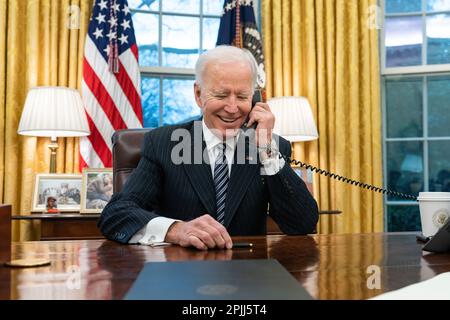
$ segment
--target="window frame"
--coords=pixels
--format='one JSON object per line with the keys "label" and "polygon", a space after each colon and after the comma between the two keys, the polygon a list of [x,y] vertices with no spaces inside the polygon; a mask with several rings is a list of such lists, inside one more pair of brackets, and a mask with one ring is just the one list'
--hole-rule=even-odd
{"label": "window frame", "polygon": [[203,18],[211,18],[220,19],[221,15],[207,14],[203,14],[204,2],[209,0],[199,0],[200,9],[198,13],[187,13],[168,11],[164,11],[162,7],[162,2],[165,0],[159,0],[158,10],[151,10],[130,8],[131,13],[155,14],[158,15],[158,66],[147,66],[139,65],[140,74],[142,78],[146,77],[151,78],[158,78],[159,82],[159,116],[158,125],[163,127],[163,114],[164,110],[163,103],[163,79],[183,79],[190,80],[195,79],[195,68],[190,68],[172,67],[162,66],[162,44],[163,16],[190,17],[199,19],[199,45],[198,43],[199,53],[203,52]]}
{"label": "window frame", "polygon": [[422,46],[422,63],[426,62],[427,54],[426,27],[426,17],[429,16],[439,14],[450,14],[450,10],[445,10],[435,11],[428,13],[426,7],[426,0],[422,0],[422,12],[394,13],[385,13],[385,0],[380,0],[381,10],[383,25],[381,29],[380,39],[381,65],[381,75],[415,74],[420,73],[435,73],[448,71],[450,73],[450,64],[424,64],[416,66],[394,67],[386,67],[386,57],[385,34],[385,21],[387,17],[399,17],[420,16],[422,19],[422,34],[424,40]]}
{"label": "window frame", "polygon": [[[450,64],[424,64],[416,66],[394,67],[386,67],[385,24],[384,24],[386,17],[422,16],[422,33],[424,37],[424,41],[422,45],[422,63],[426,62],[427,54],[426,27],[426,17],[431,15],[440,14],[450,14],[450,10],[434,11],[427,14],[426,0],[422,0],[422,11],[418,12],[386,14],[385,9],[385,0],[380,0],[381,10],[383,25],[381,29],[379,40],[380,54],[381,97],[382,119],[382,150],[383,172],[383,185],[386,190],[387,186],[388,178],[387,158],[388,142],[416,141],[422,143],[424,189],[429,191],[429,142],[436,141],[450,141],[450,136],[440,137],[429,137],[428,118],[428,78],[441,75],[450,75]],[[400,79],[406,76],[409,77],[421,77],[423,89],[422,104],[422,118],[423,132],[422,137],[392,138],[388,138],[387,129],[386,81],[393,79]],[[386,194],[383,195],[384,225],[384,231],[388,232],[388,208],[390,205],[401,206],[418,206],[417,201],[407,201],[389,200]]]}

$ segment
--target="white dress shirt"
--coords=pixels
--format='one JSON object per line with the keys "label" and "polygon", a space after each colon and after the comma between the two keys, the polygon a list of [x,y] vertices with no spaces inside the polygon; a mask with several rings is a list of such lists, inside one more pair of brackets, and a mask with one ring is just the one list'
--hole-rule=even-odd
{"label": "white dress shirt", "polygon": [[[137,243],[145,245],[163,245],[165,237],[170,226],[175,222],[180,220],[163,217],[157,217],[148,222],[146,226],[139,230],[129,241],[130,244],[135,244]],[[225,154],[228,164],[228,174],[231,175],[232,161],[233,163],[235,149],[239,134],[235,137],[230,138],[225,141],[213,134],[211,130],[205,124],[204,120],[202,120],[202,126],[203,134],[210,162],[212,177],[214,176],[214,171],[215,163],[220,151],[219,145],[225,142],[226,146]],[[280,159],[276,154],[271,157],[264,156],[260,154],[261,162],[261,175],[274,175],[282,169],[285,163],[284,159]],[[276,143],[272,140],[272,147],[276,149]]]}

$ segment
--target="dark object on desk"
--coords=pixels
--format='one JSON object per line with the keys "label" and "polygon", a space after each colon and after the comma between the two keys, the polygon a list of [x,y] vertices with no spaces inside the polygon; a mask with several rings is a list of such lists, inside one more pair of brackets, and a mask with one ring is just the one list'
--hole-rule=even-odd
{"label": "dark object on desk", "polygon": [[446,223],[441,227],[435,235],[428,240],[422,250],[430,252],[441,253],[450,251],[450,219],[448,219]]}
{"label": "dark object on desk", "polygon": [[3,262],[11,260],[11,226],[12,228],[11,221],[11,205],[0,204],[0,266]]}
{"label": "dark object on desk", "polygon": [[418,234],[420,235],[416,235],[416,240],[423,243],[427,243],[431,238],[432,237],[426,237],[422,234]]}
{"label": "dark object on desk", "polygon": [[249,248],[249,249],[253,248],[253,243],[243,242],[235,242],[237,243],[233,243],[233,249],[236,248]]}
{"label": "dark object on desk", "polygon": [[312,298],[298,282],[277,260],[270,259],[268,260],[246,260],[210,261],[159,262],[147,263],[126,295],[125,300],[311,300]]}

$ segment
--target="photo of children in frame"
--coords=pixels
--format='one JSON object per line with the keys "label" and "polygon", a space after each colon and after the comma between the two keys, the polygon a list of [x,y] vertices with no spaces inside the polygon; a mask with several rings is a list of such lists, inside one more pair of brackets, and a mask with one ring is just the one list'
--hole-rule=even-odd
{"label": "photo of children in frame", "polygon": [[83,170],[83,175],[81,207],[81,213],[100,213],[112,197],[113,191],[113,176],[112,169],[104,168],[91,168]]}

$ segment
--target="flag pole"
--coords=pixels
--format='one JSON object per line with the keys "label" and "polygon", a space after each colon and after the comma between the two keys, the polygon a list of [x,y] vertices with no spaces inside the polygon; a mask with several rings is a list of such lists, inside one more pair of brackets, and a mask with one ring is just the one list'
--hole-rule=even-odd
{"label": "flag pole", "polygon": [[236,21],[235,26],[236,24],[235,41],[235,46],[241,48],[243,48],[242,37],[240,19],[240,1],[238,0],[236,0]]}

